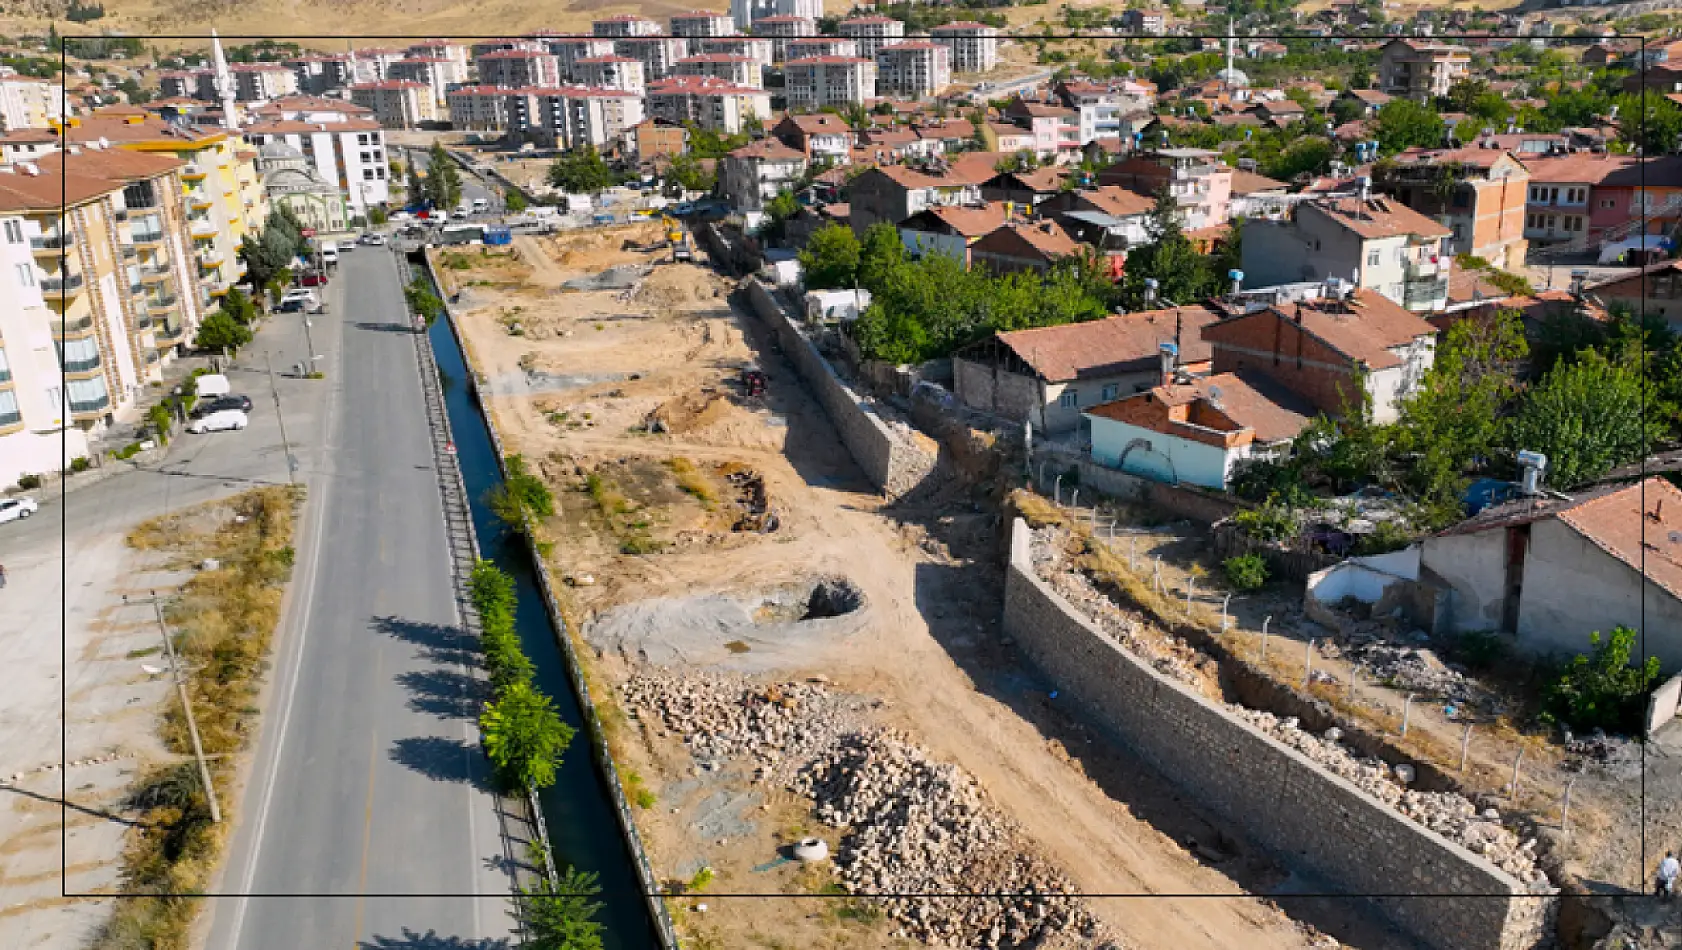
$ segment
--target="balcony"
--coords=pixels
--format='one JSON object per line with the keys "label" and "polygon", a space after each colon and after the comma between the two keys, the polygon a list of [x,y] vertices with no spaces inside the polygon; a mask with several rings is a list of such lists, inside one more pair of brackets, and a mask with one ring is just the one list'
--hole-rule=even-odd
{"label": "balcony", "polygon": [[148,246],[163,243],[165,233],[162,228],[150,229],[132,228],[130,234],[131,243],[137,246]]}
{"label": "balcony", "polygon": [[148,311],[156,315],[166,314],[174,309],[180,301],[177,294],[168,294],[148,299],[146,303]]}
{"label": "balcony", "polygon": [[71,399],[69,405],[73,416],[97,415],[109,407],[110,400],[107,393],[93,399],[82,401]]}
{"label": "balcony", "polygon": [[171,269],[167,263],[141,265],[138,269],[142,282],[154,282],[168,277]]}
{"label": "balcony", "polygon": [[56,230],[30,239],[30,246],[33,253],[39,256],[59,257],[62,251],[73,243],[73,239],[62,232]]}
{"label": "balcony", "polygon": [[0,367],[0,384],[4,384],[10,382],[13,377],[9,367]]}
{"label": "balcony", "polygon": [[134,320],[134,325],[136,330],[146,330],[152,328],[155,322],[149,314],[141,313],[136,316]]}
{"label": "balcony", "polygon": [[138,249],[131,245],[124,245],[122,248],[122,257],[126,260],[135,260],[138,256]]}
{"label": "balcony", "polygon": [[1447,265],[1441,261],[1428,259],[1417,261],[1404,261],[1404,276],[1408,281],[1426,280],[1442,276],[1446,278]]}
{"label": "balcony", "polygon": [[216,225],[207,219],[202,218],[190,220],[190,232],[195,239],[214,239],[218,233]]}
{"label": "balcony", "polygon": [[189,193],[187,197],[187,202],[190,208],[194,211],[207,211],[213,204],[211,197],[206,193],[201,190]]}
{"label": "balcony", "polygon": [[90,315],[80,317],[50,321],[49,326],[54,336],[60,338],[90,335],[94,321]]}
{"label": "balcony", "polygon": [[116,221],[125,222],[129,220],[130,216],[129,210],[125,208],[113,210],[113,216]]}
{"label": "balcony", "polygon": [[68,277],[58,276],[50,276],[43,279],[41,283],[43,294],[68,297],[80,294],[84,287],[84,276],[79,273],[71,273]]}
{"label": "balcony", "polygon": [[181,170],[181,176],[184,181],[201,181],[205,179],[208,172],[196,163],[190,163]]}
{"label": "balcony", "polygon": [[198,263],[202,268],[209,269],[220,268],[225,262],[225,257],[221,252],[213,247],[200,249],[196,256]]}
{"label": "balcony", "polygon": [[172,325],[165,323],[157,330],[156,339],[163,342],[178,342],[185,336],[185,326],[179,323]]}
{"label": "balcony", "polygon": [[1403,304],[1409,310],[1426,309],[1446,299],[1448,291],[1448,279],[1444,277],[1435,279],[1411,280],[1404,281]]}
{"label": "balcony", "polygon": [[14,426],[20,426],[22,422],[22,416],[20,411],[16,410],[0,413],[0,429],[8,428]]}
{"label": "balcony", "polygon": [[92,356],[79,360],[65,360],[62,364],[63,371],[67,374],[83,374],[90,375],[98,371],[101,366],[101,357],[96,353]]}

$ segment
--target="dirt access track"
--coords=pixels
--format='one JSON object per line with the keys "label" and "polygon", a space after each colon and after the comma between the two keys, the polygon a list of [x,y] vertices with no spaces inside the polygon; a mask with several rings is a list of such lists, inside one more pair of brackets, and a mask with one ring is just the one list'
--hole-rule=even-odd
{"label": "dirt access track", "polygon": [[[870,489],[825,417],[753,317],[731,306],[731,285],[703,265],[666,263],[667,252],[620,249],[658,239],[658,227],[645,225],[517,241],[512,251],[476,248],[434,253],[447,293],[461,292],[456,307],[489,410],[510,451],[524,455],[555,491],[557,512],[543,528],[554,544],[548,565],[596,657],[589,674],[615,687],[649,664],[783,678],[817,677],[868,702],[875,721],[914,736],[934,757],[964,768],[1041,854],[1090,896],[1089,908],[1126,947],[1283,949],[1337,944],[1234,882],[1277,886],[1285,877],[1241,849],[1064,713],[998,635],[1003,580],[996,553],[997,516],[959,487],[917,508],[888,508]],[[697,766],[674,736],[607,708],[610,731],[658,876],[684,882],[705,866],[716,874],[711,889],[728,894],[826,893],[799,864],[775,867],[779,845],[803,830],[837,839],[811,817],[809,803],[764,784],[731,783]],[[835,900],[758,900],[699,896],[671,903],[699,946],[898,946],[869,913],[837,913]],[[848,580],[867,606],[850,621],[823,621],[820,631],[792,635],[805,591],[822,577]],[[617,275],[648,268],[632,290],[568,291],[562,284],[610,269]],[[751,369],[769,378],[763,396],[751,395],[742,374]],[[1195,856],[1182,845],[1193,836],[1204,842]]]}

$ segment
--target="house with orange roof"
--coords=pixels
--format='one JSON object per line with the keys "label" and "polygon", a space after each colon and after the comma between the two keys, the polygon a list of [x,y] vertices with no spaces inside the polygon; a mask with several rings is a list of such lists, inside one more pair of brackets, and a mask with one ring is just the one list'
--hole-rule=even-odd
{"label": "house with orange roof", "polygon": [[1499,268],[1516,271],[1523,267],[1528,244],[1524,231],[1530,172],[1526,164],[1503,148],[1464,147],[1451,149],[1409,149],[1397,155],[1376,179],[1377,186],[1400,200],[1401,204],[1447,225],[1453,233],[1451,252],[1478,255]]}
{"label": "house with orange roof", "polygon": [[1447,305],[1448,274],[1453,262],[1448,252],[1449,228],[1383,195],[1356,195],[1299,201],[1280,219],[1245,218],[1241,265],[1246,286],[1255,287],[1338,278],[1377,292],[1414,312],[1441,310]]}
{"label": "house with orange roof", "polygon": [[991,202],[978,207],[947,205],[931,207],[917,213],[899,223],[898,228],[902,241],[909,252],[916,257],[937,253],[953,257],[968,266],[971,262],[970,249],[974,243],[1004,224],[1008,218],[1006,208],[1003,202]]}
{"label": "house with orange roof", "polygon": [[1638,482],[1596,488],[1571,497],[1536,494],[1485,509],[1473,517],[1424,540],[1421,546],[1421,565],[1450,587],[1448,626],[1456,632],[1493,631],[1506,635],[1511,645],[1525,654],[1570,656],[1591,650],[1590,633],[1608,634],[1619,625],[1640,631],[1643,652],[1658,657],[1665,672],[1682,669],[1682,491],[1662,477],[1651,477]]}

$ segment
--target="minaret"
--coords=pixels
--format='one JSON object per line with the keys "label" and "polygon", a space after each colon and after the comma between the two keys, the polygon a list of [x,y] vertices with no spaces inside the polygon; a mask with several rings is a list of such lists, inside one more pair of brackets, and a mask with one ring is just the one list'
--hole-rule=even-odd
{"label": "minaret", "polygon": [[235,85],[216,31],[212,28],[213,54],[213,61],[215,73],[215,83],[223,114],[223,127],[230,130],[237,130],[238,126]]}
{"label": "minaret", "polygon": [[1233,85],[1235,50],[1235,40],[1232,17],[1229,17],[1229,25],[1226,48],[1226,70],[1224,74],[1225,86],[1229,93],[1232,91]]}

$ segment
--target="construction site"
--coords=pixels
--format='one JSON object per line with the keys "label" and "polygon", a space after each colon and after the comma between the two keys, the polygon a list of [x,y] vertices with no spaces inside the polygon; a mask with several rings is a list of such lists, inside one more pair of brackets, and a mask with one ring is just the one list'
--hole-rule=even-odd
{"label": "construction site", "polygon": [[[1409,946],[1351,902],[1288,898],[1292,877],[1089,725],[1031,670],[1000,630],[1004,572],[998,556],[1002,486],[982,467],[890,505],[858,469],[828,418],[731,282],[698,260],[677,262],[661,222],[516,240],[511,248],[434,251],[432,260],[464,337],[482,401],[509,453],[522,454],[556,494],[556,514],[540,527],[547,563],[594,685],[628,797],[680,930],[698,946],[1234,947]],[[871,897],[955,893],[1000,897]]]}

